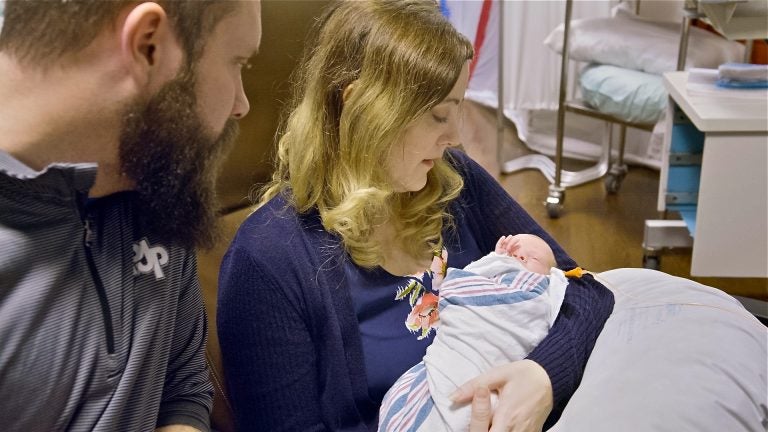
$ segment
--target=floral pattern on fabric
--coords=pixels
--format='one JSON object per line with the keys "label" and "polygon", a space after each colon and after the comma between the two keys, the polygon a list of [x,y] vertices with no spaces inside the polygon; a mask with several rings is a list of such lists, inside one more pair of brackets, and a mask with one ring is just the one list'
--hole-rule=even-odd
{"label": "floral pattern on fabric", "polygon": [[[433,328],[439,327],[438,305],[439,299],[437,293],[447,271],[447,251],[444,247],[441,251],[435,251],[431,265],[424,273],[408,276],[409,282],[403,286],[399,287],[394,300],[402,300],[407,297],[412,310],[408,315],[405,322],[406,328],[413,333],[419,333],[417,339],[421,340],[429,336]],[[427,289],[423,283],[424,277],[430,277],[432,281],[432,290]]]}

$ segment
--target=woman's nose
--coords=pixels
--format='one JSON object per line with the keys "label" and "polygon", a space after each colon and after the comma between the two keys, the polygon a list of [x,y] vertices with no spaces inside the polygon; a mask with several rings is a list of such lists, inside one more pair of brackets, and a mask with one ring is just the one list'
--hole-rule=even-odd
{"label": "woman's nose", "polygon": [[460,145],[461,141],[460,126],[458,121],[450,122],[450,127],[445,133],[442,138],[442,144],[448,147],[455,147]]}

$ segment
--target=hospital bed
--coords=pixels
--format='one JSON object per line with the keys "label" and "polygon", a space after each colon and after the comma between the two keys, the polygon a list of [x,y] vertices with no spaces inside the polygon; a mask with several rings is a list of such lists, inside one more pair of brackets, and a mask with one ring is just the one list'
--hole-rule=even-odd
{"label": "hospital bed", "polygon": [[766,327],[746,311],[737,300],[719,290],[650,269],[617,269],[597,274],[596,278],[613,291],[616,301],[614,309],[597,340],[579,387],[567,405],[560,420],[549,432],[600,432],[633,431],[673,432],[686,431],[707,432],[768,431],[768,334]]}

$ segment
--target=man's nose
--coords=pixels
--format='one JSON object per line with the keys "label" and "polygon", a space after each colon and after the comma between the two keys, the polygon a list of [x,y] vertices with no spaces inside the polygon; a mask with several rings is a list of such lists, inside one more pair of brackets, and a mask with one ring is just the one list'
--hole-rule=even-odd
{"label": "man's nose", "polygon": [[250,109],[250,105],[247,97],[241,84],[239,91],[238,91],[236,95],[231,116],[238,120],[242,119],[248,113]]}

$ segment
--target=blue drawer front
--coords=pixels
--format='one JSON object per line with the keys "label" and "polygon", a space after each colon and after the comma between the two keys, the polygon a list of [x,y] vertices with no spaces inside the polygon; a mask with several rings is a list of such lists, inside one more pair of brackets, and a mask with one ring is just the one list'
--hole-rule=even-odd
{"label": "blue drawer front", "polygon": [[698,192],[701,172],[701,166],[695,165],[690,166],[669,166],[667,189],[668,192]]}
{"label": "blue drawer front", "polygon": [[[697,129],[687,118],[683,117],[684,120],[675,122],[672,128],[672,133],[670,147],[670,160],[673,160],[672,155],[678,154],[689,155],[699,155],[703,152],[704,138],[704,134]],[[668,171],[667,193],[697,193],[699,189],[701,170],[700,164],[670,164]],[[694,204],[692,203],[686,202],[686,204]]]}
{"label": "blue drawer front", "polygon": [[702,153],[704,142],[704,133],[695,128],[694,124],[688,123],[679,124],[673,124],[670,149],[670,153]]}

